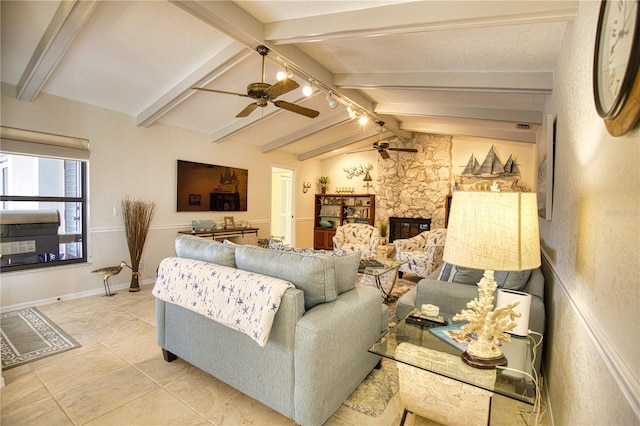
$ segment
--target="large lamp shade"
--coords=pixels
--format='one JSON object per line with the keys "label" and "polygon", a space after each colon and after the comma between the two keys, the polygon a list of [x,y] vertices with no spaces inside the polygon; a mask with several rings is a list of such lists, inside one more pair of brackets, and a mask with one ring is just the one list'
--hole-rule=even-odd
{"label": "large lamp shade", "polygon": [[443,258],[447,262],[454,265],[476,269],[500,271],[518,271],[540,267],[540,251],[536,193],[510,192],[468,192],[458,191],[453,195]]}

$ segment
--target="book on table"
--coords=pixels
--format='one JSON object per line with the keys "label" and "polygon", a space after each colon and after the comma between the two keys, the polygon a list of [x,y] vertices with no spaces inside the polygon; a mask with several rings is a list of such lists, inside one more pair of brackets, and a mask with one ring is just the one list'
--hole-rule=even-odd
{"label": "book on table", "polygon": [[440,327],[429,328],[429,331],[437,337],[462,351],[465,351],[472,337],[469,335],[463,335],[461,332],[461,328],[467,323],[463,322],[460,322],[449,325]]}

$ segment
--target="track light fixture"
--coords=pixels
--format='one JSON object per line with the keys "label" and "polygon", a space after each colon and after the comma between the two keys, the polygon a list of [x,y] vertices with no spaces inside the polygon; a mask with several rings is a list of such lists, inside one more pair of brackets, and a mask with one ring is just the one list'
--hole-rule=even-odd
{"label": "track light fixture", "polygon": [[357,116],[358,115],[354,108],[350,105],[347,107],[347,111],[350,119],[355,119]]}
{"label": "track light fixture", "polygon": [[363,115],[361,115],[358,120],[360,125],[364,125],[363,126],[367,124],[369,120],[367,116]]}
{"label": "track light fixture", "polygon": [[308,97],[312,95],[314,91],[313,87],[313,83],[312,80],[309,80],[309,84],[303,87],[302,91],[304,95]]}
{"label": "track light fixture", "polygon": [[277,81],[281,81],[288,78],[292,78],[293,76],[292,72],[288,69],[288,65],[284,64],[284,70],[282,70],[278,71],[276,77]]}
{"label": "track light fixture", "polygon": [[[309,86],[302,89],[305,96],[311,96],[317,90],[321,90],[329,94],[325,98],[328,104],[331,109],[337,108],[340,103],[347,108],[350,119],[355,119],[361,116],[365,117],[372,122],[376,124],[376,132],[382,131],[384,124],[375,113],[367,110],[351,100],[335,89],[319,80],[301,68],[293,64],[287,63],[283,57],[277,57],[278,61],[282,64],[289,78],[293,78],[293,74],[309,81]],[[406,138],[396,130],[389,128],[387,130],[396,135],[399,141],[407,142]],[[284,76],[285,73],[278,74]],[[281,80],[279,75],[278,80]]]}
{"label": "track light fixture", "polygon": [[340,103],[336,100],[332,98],[332,92],[328,92],[330,93],[324,98],[327,100],[328,104],[331,109],[335,109],[338,105]]}

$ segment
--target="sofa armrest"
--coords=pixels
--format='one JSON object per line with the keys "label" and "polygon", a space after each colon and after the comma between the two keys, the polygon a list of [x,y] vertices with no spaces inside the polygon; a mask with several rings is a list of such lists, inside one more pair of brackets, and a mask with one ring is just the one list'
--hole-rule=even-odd
{"label": "sofa armrest", "polygon": [[308,311],[297,323],[295,342],[295,387],[296,391],[294,403],[297,421],[306,424],[315,418],[327,418],[339,408],[342,403],[375,366],[381,358],[367,351],[380,337],[381,298],[378,289],[367,287],[358,287],[340,295],[336,301],[317,305]]}
{"label": "sofa armrest", "polygon": [[[417,285],[416,301],[415,306],[419,307],[423,304],[432,304],[440,307],[441,312],[449,314],[456,314],[466,308],[466,304],[478,296],[478,290],[477,286],[473,285],[445,282],[429,279],[423,279]],[[532,294],[529,321],[529,329],[537,332],[543,334],[545,325],[545,310],[543,300]]]}
{"label": "sofa armrest", "polygon": [[341,235],[335,234],[332,238],[334,249],[341,249],[344,242],[344,240]]}
{"label": "sofa armrest", "polygon": [[394,240],[396,251],[396,260],[400,260],[400,254],[404,251],[412,251],[423,250],[426,240],[422,233],[413,237],[405,239],[398,239]]}
{"label": "sofa armrest", "polygon": [[416,298],[416,306],[419,307],[423,304],[431,304],[439,306],[441,312],[451,314],[456,314],[466,307],[466,303],[478,296],[478,286],[439,281],[431,279],[424,279],[419,281],[416,287],[417,291]]}

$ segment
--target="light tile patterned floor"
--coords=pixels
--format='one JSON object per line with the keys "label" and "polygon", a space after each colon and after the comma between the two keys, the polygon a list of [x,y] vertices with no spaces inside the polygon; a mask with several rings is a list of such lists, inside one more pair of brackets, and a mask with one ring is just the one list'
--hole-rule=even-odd
{"label": "light tile patterned floor", "polygon": [[[155,307],[150,286],[143,286],[140,293],[131,293],[122,289],[113,297],[97,296],[37,307],[80,343],[82,347],[2,372],[6,386],[1,390],[0,421],[2,425],[219,425],[295,425],[293,421],[283,416],[196,368],[179,359],[171,363],[166,363],[156,342]],[[378,418],[366,416],[343,406],[327,421],[325,425],[398,425],[402,414],[401,402],[397,394],[390,402],[385,412]],[[504,398],[495,400],[491,424],[526,424],[514,415],[514,405]],[[425,426],[434,423],[408,415],[406,426]]]}

